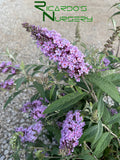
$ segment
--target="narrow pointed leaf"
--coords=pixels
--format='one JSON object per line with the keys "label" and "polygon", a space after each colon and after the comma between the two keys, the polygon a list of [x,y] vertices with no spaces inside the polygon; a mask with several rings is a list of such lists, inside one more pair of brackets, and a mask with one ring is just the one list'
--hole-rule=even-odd
{"label": "narrow pointed leaf", "polygon": [[35,66],[34,71],[37,71],[41,69],[44,65],[40,65],[36,67]]}
{"label": "narrow pointed leaf", "polygon": [[19,94],[24,90],[19,90],[19,91],[14,93],[9,97],[4,106],[5,109],[9,103]]}
{"label": "narrow pointed leaf", "polygon": [[56,86],[54,85],[53,85],[50,91],[50,100],[51,100]]}
{"label": "narrow pointed leaf", "polygon": [[95,135],[98,129],[98,125],[95,125],[89,128],[84,131],[82,136],[79,141],[81,143],[84,141],[89,142],[93,142],[93,141],[95,137]]}
{"label": "narrow pointed leaf", "polygon": [[111,134],[107,132],[102,135],[102,136],[99,140],[98,145],[97,143],[96,148],[94,152],[94,154],[98,157],[96,158],[100,158],[101,154],[106,148],[110,143],[113,136],[111,136]]}
{"label": "narrow pointed leaf", "polygon": [[109,123],[108,121],[108,126],[109,124],[120,123],[120,113],[119,113],[117,114],[116,114],[110,118]]}
{"label": "narrow pointed leaf", "polygon": [[33,102],[33,101],[38,99],[40,97],[39,93],[36,94],[31,97],[31,102]]}
{"label": "narrow pointed leaf", "polygon": [[111,7],[111,8],[115,7],[119,5],[120,5],[120,2],[116,3]]}
{"label": "narrow pointed leaf", "polygon": [[115,85],[119,85],[120,83],[120,73],[114,73],[112,74],[106,75],[105,78],[110,81],[114,83]]}
{"label": "narrow pointed leaf", "polygon": [[93,142],[93,145],[99,140],[103,133],[103,128],[101,120],[98,122],[98,128],[96,133],[95,138]]}
{"label": "narrow pointed leaf", "polygon": [[43,85],[35,81],[34,83],[33,81],[34,86],[40,94],[40,95],[44,100],[45,98],[45,94],[44,90]]}
{"label": "narrow pointed leaf", "polygon": [[115,13],[110,17],[112,17],[118,15],[120,15],[120,11],[119,11]]}
{"label": "narrow pointed leaf", "polygon": [[31,66],[27,67],[26,73],[28,74],[30,70],[34,68],[35,66],[36,68],[36,64],[32,64],[34,65],[29,65]]}
{"label": "narrow pointed leaf", "polygon": [[93,75],[88,77],[88,78],[90,82],[95,84],[97,86],[103,91],[106,93],[116,101],[120,103],[120,96],[118,90],[117,90],[115,85],[111,82],[109,81],[104,77],[104,78],[99,75],[95,74]]}
{"label": "narrow pointed leaf", "polygon": [[21,85],[26,79],[25,77],[22,77],[18,79],[15,81],[16,86],[16,90],[18,90]]}
{"label": "narrow pointed leaf", "polygon": [[98,112],[98,116],[100,120],[102,116],[104,111],[104,107],[103,96],[101,96],[98,102],[98,108],[97,106]]}
{"label": "narrow pointed leaf", "polygon": [[55,111],[59,111],[67,108],[71,106],[72,105],[76,104],[78,102],[82,99],[83,99],[86,94],[86,93],[81,94],[77,92],[75,93],[71,93],[57,100],[51,104],[49,106],[45,111],[44,113],[51,113]]}

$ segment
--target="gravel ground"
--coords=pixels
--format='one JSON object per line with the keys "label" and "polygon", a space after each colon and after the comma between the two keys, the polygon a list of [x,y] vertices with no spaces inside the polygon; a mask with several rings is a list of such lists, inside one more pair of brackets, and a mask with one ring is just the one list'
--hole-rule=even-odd
{"label": "gravel ground", "polygon": [[[31,124],[30,118],[29,120],[28,117],[20,112],[20,109],[24,103],[28,100],[29,100],[30,95],[32,95],[32,92],[27,90],[23,93],[17,96],[17,98],[15,98],[13,102],[9,105],[5,111],[1,108],[0,111],[1,114],[0,119],[0,160],[10,160],[10,158],[9,158],[11,154],[12,153],[11,148],[9,144],[9,141],[12,135],[12,133],[16,127],[23,126],[27,126]],[[6,92],[0,96],[0,105],[3,106],[5,102],[9,95],[10,94]]]}
{"label": "gravel ground", "polygon": [[[62,22],[59,23],[55,22],[47,21],[43,23],[42,20],[42,16],[41,12],[34,7],[34,0],[0,0],[0,29],[1,33],[0,38],[0,52],[5,52],[6,48],[9,48],[10,52],[14,52],[18,53],[17,59],[19,63],[22,59],[26,63],[38,63],[39,51],[36,46],[31,39],[29,34],[21,27],[21,23],[26,22],[33,24],[45,26],[49,29],[54,29],[60,33],[61,33],[63,37],[67,38],[69,40],[74,39],[74,35],[76,23]],[[85,24],[81,23],[80,28],[81,36],[84,42],[87,42],[87,44],[93,45],[101,48],[112,32],[107,29],[112,27],[111,23],[107,21],[110,13],[111,16],[112,12],[107,12],[111,5],[112,5],[119,0],[103,0],[102,2],[97,0],[96,1],[92,0],[90,1],[88,0],[79,2],[79,0],[73,1],[65,0],[67,1],[63,1],[61,5],[71,5],[73,6],[82,4],[86,4],[88,7],[88,15],[93,16],[94,18],[94,22],[89,24]],[[6,100],[9,96],[9,93],[0,94],[0,160],[11,160],[10,156],[12,152],[10,147],[9,142],[12,132],[16,127],[21,126],[27,125],[31,123],[29,119],[19,111],[19,110],[26,101],[28,101],[30,96],[34,92],[26,90],[24,93],[15,98],[13,102],[8,106],[6,110],[3,109],[3,106]],[[56,6],[61,4],[56,0],[53,2],[50,0],[46,0],[47,4],[52,5]],[[0,62],[4,60],[7,61],[6,57],[0,57]],[[69,15],[74,15],[74,12],[70,12]],[[0,77],[0,80],[2,80],[2,77]],[[65,12],[61,15],[66,14]]]}
{"label": "gravel ground", "polygon": [[[17,1],[11,0],[3,1],[0,0],[0,23],[1,35],[0,42],[1,46],[0,48],[0,52],[5,52],[7,47],[8,47],[11,52],[16,52],[20,54],[16,57],[19,63],[22,59],[25,63],[37,63],[38,55],[39,55],[39,51],[33,43],[31,39],[29,34],[21,27],[21,23],[25,22],[27,18],[25,20],[25,16],[22,20],[23,15],[27,13],[27,12],[24,6],[24,1]],[[3,109],[3,106],[6,100],[10,95],[9,93],[4,93],[3,95],[0,91],[0,160],[12,160],[10,157],[12,152],[11,147],[9,144],[9,141],[15,128],[21,126],[27,126],[32,123],[31,122],[26,116],[22,114],[19,110],[25,102],[29,100],[30,96],[34,93],[31,91],[26,90],[26,91],[15,98],[13,102],[8,106],[6,110]],[[2,56],[1,58],[0,56],[0,62],[4,60],[4,61],[8,61],[7,57]],[[27,37],[25,39],[28,37],[28,39],[23,41],[23,36],[25,33]],[[0,81],[4,77],[0,75]],[[25,32],[22,35],[21,32]],[[16,27],[19,26],[18,28]],[[25,46],[23,45],[26,44]]]}

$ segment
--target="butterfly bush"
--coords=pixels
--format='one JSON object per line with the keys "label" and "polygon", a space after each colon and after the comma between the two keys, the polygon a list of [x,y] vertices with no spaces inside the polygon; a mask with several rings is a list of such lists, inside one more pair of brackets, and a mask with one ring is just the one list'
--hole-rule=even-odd
{"label": "butterfly bush", "polygon": [[17,70],[18,72],[19,66],[20,65],[14,65],[16,66],[12,67],[12,62],[10,61],[8,62],[2,62],[0,65],[0,72],[4,73],[8,73],[8,72],[12,74],[16,74]]}
{"label": "butterfly bush", "polygon": [[[105,58],[100,62],[104,62],[102,63],[106,66],[105,67],[109,66],[110,62],[109,59]],[[108,68],[104,69],[99,70],[101,71],[105,71],[110,69]]]}
{"label": "butterfly bush", "polygon": [[[77,47],[73,45],[67,40],[61,37],[61,35],[54,30],[50,31],[46,28],[41,28],[24,22],[23,27],[29,32],[31,32],[31,36],[36,42],[38,48],[40,48],[42,53],[51,60],[55,62],[55,73],[53,69],[50,76],[49,75],[46,84],[43,80],[41,84],[41,77],[34,77],[34,74],[39,73],[41,66],[46,67],[44,64],[26,65],[21,66],[21,71],[24,70],[24,77],[17,81],[16,86],[22,85],[22,80],[26,79],[29,86],[27,87],[32,87],[36,89],[36,93],[31,98],[31,102],[25,103],[21,109],[22,112],[27,113],[32,120],[33,124],[25,128],[21,127],[16,128],[16,133],[14,134],[17,138],[14,140],[13,136],[13,142],[18,142],[18,136],[20,137],[22,143],[20,143],[21,147],[16,143],[15,153],[21,154],[22,149],[27,146],[26,157],[29,157],[30,152],[31,157],[52,159],[81,159],[79,158],[87,159],[108,159],[110,158],[115,159],[119,154],[119,148],[120,144],[118,127],[120,114],[119,113],[119,108],[115,109],[120,100],[119,94],[116,89],[116,82],[119,81],[119,76],[117,73],[117,78],[112,78],[108,76],[104,76],[101,71],[109,70],[111,72],[113,68],[112,64],[120,61],[113,57],[113,61],[109,61],[110,57],[102,53],[102,57],[97,53],[99,60],[96,57],[96,51],[94,55],[90,50],[91,56],[87,54],[86,60],[90,63],[85,63],[85,56]],[[12,66],[11,62],[2,62],[0,65],[0,73],[6,73],[10,72],[13,75],[17,73],[16,67]],[[7,80],[6,85],[5,82],[0,84],[2,87],[6,88],[13,85],[13,82]],[[43,144],[39,142],[39,137],[44,135],[44,138],[48,138],[50,143],[43,141]],[[56,78],[62,75],[61,81],[66,78],[66,83],[56,83]],[[69,75],[69,79],[62,74],[58,71],[67,73]],[[115,123],[111,124],[111,129],[109,126],[111,119],[115,119]],[[81,76],[83,79],[82,83],[74,83],[74,80],[80,82]],[[93,64],[93,72],[86,76],[85,75],[89,73],[92,68],[91,64]],[[103,148],[101,143],[104,139],[105,146]],[[48,72],[50,66],[47,65],[47,69],[44,74]],[[101,125],[104,129],[100,130],[99,127],[99,122]],[[105,151],[110,151],[111,147],[114,154]],[[57,64],[58,72],[56,72],[56,66]],[[110,98],[113,102],[109,104]],[[27,73],[31,70],[32,73]],[[113,84],[115,79],[115,85]],[[42,98],[37,96],[43,96]],[[113,143],[115,140],[115,146]],[[26,143],[31,141],[32,143]],[[112,74],[114,76],[113,71]],[[28,144],[24,145],[24,143]]]}
{"label": "butterfly bush", "polygon": [[23,134],[23,136],[20,135],[21,141],[24,142],[33,142],[35,141],[42,130],[43,125],[41,121],[42,120],[38,120],[41,118],[45,118],[45,114],[43,114],[44,111],[47,107],[41,104],[43,103],[39,100],[36,100],[32,102],[28,102],[24,104],[21,110],[22,111],[25,113],[29,113],[31,117],[35,120],[35,124],[32,125],[26,128],[20,127],[16,129],[16,132],[22,132]]}
{"label": "butterfly bush", "polygon": [[23,134],[24,135],[20,135],[21,140],[23,143],[26,142],[33,142],[33,144],[42,130],[42,128],[43,126],[41,121],[38,122],[34,123],[36,124],[30,125],[30,126],[26,128],[20,127],[16,128],[16,132],[22,132]]}
{"label": "butterfly bush", "polygon": [[67,148],[67,153],[68,155],[72,153],[70,152],[73,152],[75,147],[79,145],[79,140],[83,133],[83,127],[85,126],[85,122],[83,122],[83,118],[84,117],[80,116],[80,111],[78,110],[76,110],[74,114],[73,111],[69,111],[66,116],[66,118],[63,123],[61,133],[60,145],[59,148],[63,150],[66,150]]}
{"label": "butterfly bush", "polygon": [[9,79],[11,80],[7,80],[5,81],[0,83],[0,88],[7,89],[9,90],[10,89],[13,87],[14,83],[13,79]]}
{"label": "butterfly bush", "polygon": [[30,116],[35,120],[37,121],[37,120],[41,118],[45,118],[45,114],[43,114],[44,111],[47,107],[41,104],[43,103],[39,100],[36,100],[31,103],[32,102],[26,102],[28,103],[24,104],[23,108],[21,110],[24,112],[29,112]]}
{"label": "butterfly bush", "polygon": [[[7,62],[2,61],[4,62],[0,63],[0,73],[6,74],[4,73],[10,73],[11,75],[15,75],[18,71],[19,69],[19,65],[15,65],[13,68],[12,63],[11,61]],[[9,80],[5,80],[5,81],[0,83],[0,88],[7,89],[9,90],[10,89],[13,87],[14,83],[13,79],[7,79]]]}
{"label": "butterfly bush", "polygon": [[105,59],[104,57],[103,62],[106,68],[110,63],[110,62],[106,57]]}
{"label": "butterfly bush", "polygon": [[54,30],[50,31],[46,28],[43,28],[37,27],[33,25],[29,25],[28,23],[24,23],[23,26],[27,31],[31,32],[32,37],[36,40],[37,46],[41,48],[41,52],[51,60],[58,63],[58,67],[59,71],[61,69],[67,72],[72,79],[74,77],[77,82],[80,82],[80,77],[85,74],[88,74],[89,70],[93,67],[84,61],[85,56],[77,47],[72,45],[68,40],[61,38],[61,35],[55,31]]}
{"label": "butterfly bush", "polygon": [[[64,150],[66,147],[68,151],[67,155],[68,154],[72,154],[70,153],[74,151],[74,146],[75,148],[78,144],[79,146],[79,138],[82,136],[83,132],[83,128],[85,124],[85,122],[83,122],[83,119],[81,115],[80,117],[80,111],[76,110],[74,114],[72,111],[70,111],[68,112],[66,118],[63,122],[58,122],[58,124],[61,128],[62,127],[61,133],[60,146],[59,148]],[[33,142],[33,144],[42,130],[43,125],[40,119],[41,118],[45,118],[46,115],[42,113],[44,112],[44,111],[47,107],[41,104],[43,103],[39,100],[36,100],[32,102],[28,102],[24,104],[21,110],[22,111],[25,113],[29,113],[31,117],[35,120],[35,124],[32,125],[26,128],[20,127],[16,128],[16,132],[22,132],[23,134],[24,135],[20,135],[21,140],[23,143],[26,142]]]}

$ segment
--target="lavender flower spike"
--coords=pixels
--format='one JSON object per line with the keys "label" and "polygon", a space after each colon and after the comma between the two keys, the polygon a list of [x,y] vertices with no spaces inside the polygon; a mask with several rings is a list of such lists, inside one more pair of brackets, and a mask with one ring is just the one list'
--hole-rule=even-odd
{"label": "lavender flower spike", "polygon": [[89,64],[84,62],[84,58],[85,56],[77,47],[72,45],[68,40],[61,38],[61,35],[55,31],[54,30],[50,31],[46,29],[48,28],[42,28],[31,25],[27,24],[29,23],[24,23],[23,26],[29,32],[31,32],[32,37],[36,40],[37,46],[38,47],[40,47],[42,52],[45,56],[49,57],[49,59],[55,61],[53,62],[58,62],[58,70],[61,69],[64,71],[68,72],[68,73],[71,78],[76,78],[74,79],[78,82],[80,82],[80,77],[85,74],[89,74],[88,73],[91,67]]}
{"label": "lavender flower spike", "polygon": [[82,136],[83,132],[83,127],[85,126],[85,122],[83,122],[83,119],[81,115],[80,117],[80,111],[76,110],[74,114],[72,111],[69,111],[66,116],[66,118],[63,123],[62,127],[63,127],[61,131],[61,135],[60,144],[59,148],[62,150],[66,151],[67,150],[66,154],[68,155],[72,153],[70,152],[73,152],[75,147],[78,145],[79,145],[79,138]]}

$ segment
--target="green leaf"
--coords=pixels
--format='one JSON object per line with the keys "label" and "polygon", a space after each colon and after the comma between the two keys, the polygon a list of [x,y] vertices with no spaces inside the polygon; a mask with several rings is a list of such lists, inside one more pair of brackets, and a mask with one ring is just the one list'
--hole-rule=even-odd
{"label": "green leaf", "polygon": [[98,122],[98,127],[97,132],[95,136],[95,138],[92,144],[93,145],[99,140],[103,133],[103,128],[101,120]]}
{"label": "green leaf", "polygon": [[33,154],[33,150],[31,153],[27,152],[26,160],[33,160],[34,159]]}
{"label": "green leaf", "polygon": [[15,81],[16,85],[16,90],[18,90],[18,89],[21,85],[26,79],[25,77],[22,77],[20,78]]}
{"label": "green leaf", "polygon": [[76,159],[74,160],[78,159],[83,160],[95,160],[94,156],[92,154],[86,147],[86,144],[83,148],[82,146],[82,150],[80,154],[80,155],[77,156],[76,154]]}
{"label": "green leaf", "polygon": [[9,74],[5,80],[7,80],[13,77],[14,76],[16,76],[14,74],[10,74],[10,76]]}
{"label": "green leaf", "polygon": [[93,141],[95,137],[95,135],[98,129],[98,125],[95,125],[89,128],[84,131],[82,136],[79,141],[81,143],[84,141],[89,142],[93,142]]}
{"label": "green leaf", "polygon": [[105,78],[108,78],[106,79],[112,82],[117,85],[120,84],[120,74],[118,73],[112,73],[114,74],[105,75]]}
{"label": "green leaf", "polygon": [[114,80],[108,78],[110,77],[108,76],[115,75],[119,74],[120,75],[118,72],[117,74],[118,70],[119,69],[113,69],[111,70],[107,70],[103,72],[99,73],[101,74],[101,77],[105,77],[107,80],[112,81]]}
{"label": "green leaf", "polygon": [[5,109],[9,103],[19,94],[24,90],[19,90],[19,91],[14,93],[9,97],[4,106]]}
{"label": "green leaf", "polygon": [[94,153],[99,159],[101,154],[104,150],[105,150],[108,145],[110,144],[112,137],[110,133],[106,132],[106,134],[105,132],[99,140],[98,144],[96,145],[96,149],[95,149]]}
{"label": "green leaf", "polygon": [[31,66],[27,67],[26,74],[28,74],[30,70],[34,68],[35,66],[36,68],[36,64],[32,64],[34,65],[29,65]]}
{"label": "green leaf", "polygon": [[98,112],[98,116],[100,120],[102,116],[104,111],[104,107],[103,96],[101,96],[98,102],[98,107],[97,105]]}
{"label": "green leaf", "polygon": [[15,154],[14,152],[12,156],[14,160],[20,160],[20,157],[18,151],[15,152]]}
{"label": "green leaf", "polygon": [[44,90],[43,85],[35,81],[34,83],[33,81],[34,86],[40,94],[43,99],[45,99],[45,94]]}
{"label": "green leaf", "polygon": [[60,130],[55,124],[51,126],[50,125],[46,126],[46,129],[49,131],[47,132],[51,132],[54,136],[58,143],[60,143],[60,140],[61,134]]}
{"label": "green leaf", "polygon": [[81,95],[83,93],[80,87],[76,85],[75,88]]}
{"label": "green leaf", "polygon": [[[84,155],[82,156],[81,154],[81,159],[86,160],[95,160],[94,156],[93,158],[92,155]],[[89,152],[89,154],[90,154],[90,153]]]}
{"label": "green leaf", "polygon": [[29,68],[31,65],[32,64],[27,64],[26,66],[25,64],[25,69]]}
{"label": "green leaf", "polygon": [[64,72],[60,73],[62,72],[58,73],[55,75],[57,80],[59,80],[59,81],[63,79],[64,79],[64,77],[66,73],[62,73]]}
{"label": "green leaf", "polygon": [[40,71],[35,71],[31,74],[32,78],[35,74],[40,73],[42,72]]}
{"label": "green leaf", "polygon": [[24,62],[22,60],[20,67],[21,70],[24,70],[25,68]]}
{"label": "green leaf", "polygon": [[52,113],[52,112],[68,108],[69,107],[72,105],[76,104],[78,102],[82,99],[83,99],[83,97],[87,94],[85,93],[81,94],[78,92],[74,93],[71,93],[65,96],[64,96],[61,98],[57,100],[48,106],[48,108],[43,112],[46,113]]}
{"label": "green leaf", "polygon": [[111,19],[114,29],[113,31],[117,30],[116,29],[116,22],[112,17]]}
{"label": "green leaf", "polygon": [[44,72],[44,74],[48,72],[52,69],[54,69],[54,67],[51,67],[47,68]]}
{"label": "green leaf", "polygon": [[92,83],[93,83],[106,93],[116,101],[120,103],[120,96],[118,90],[117,90],[115,85],[111,82],[109,81],[104,77],[104,78],[96,74],[91,75],[93,76],[88,76],[89,81]]}
{"label": "green leaf", "polygon": [[87,49],[87,47],[85,43],[81,42],[81,44],[80,44],[83,48]]}
{"label": "green leaf", "polygon": [[39,94],[39,93],[36,94],[31,97],[31,102],[32,102],[40,97]]}
{"label": "green leaf", "polygon": [[56,85],[53,85],[50,91],[50,101],[52,98],[53,94],[56,87]]}
{"label": "green leaf", "polygon": [[45,65],[40,65],[36,67],[35,66],[34,71],[31,75],[33,77],[35,74],[40,73],[41,73],[40,69]]}
{"label": "green leaf", "polygon": [[113,55],[109,55],[108,57],[109,57],[116,60],[118,62],[119,62],[119,58]]}
{"label": "green leaf", "polygon": [[108,125],[116,123],[119,123],[120,121],[120,113],[116,114],[110,118],[109,122],[108,120]]}
{"label": "green leaf", "polygon": [[35,66],[34,71],[37,71],[41,69],[44,65],[40,65],[36,67]]}
{"label": "green leaf", "polygon": [[16,62],[16,60],[14,56],[10,53],[8,48],[7,47],[5,55],[6,54],[12,61]]}
{"label": "green leaf", "polygon": [[[37,150],[35,153],[35,154],[37,158],[37,160],[44,160],[44,155],[45,157],[44,153],[41,153],[44,151],[40,150]],[[31,160],[34,160],[34,156],[33,159]],[[36,160],[36,159],[35,158],[35,160]]]}
{"label": "green leaf", "polygon": [[117,7],[118,10],[120,10],[120,3]]}
{"label": "green leaf", "polygon": [[119,5],[120,5],[120,2],[116,3],[110,8],[110,9]]}
{"label": "green leaf", "polygon": [[105,54],[100,54],[99,58],[99,62],[100,64],[103,58],[104,56],[105,58]]}
{"label": "green leaf", "polygon": [[[109,111],[107,107],[104,107],[104,112],[103,113],[102,120],[106,125],[108,122],[111,118],[110,112]],[[113,126],[109,125],[109,129],[110,128]]]}
{"label": "green leaf", "polygon": [[119,11],[115,13],[111,16],[112,19],[112,17],[120,14],[120,11]]}

